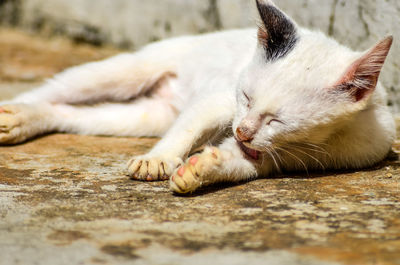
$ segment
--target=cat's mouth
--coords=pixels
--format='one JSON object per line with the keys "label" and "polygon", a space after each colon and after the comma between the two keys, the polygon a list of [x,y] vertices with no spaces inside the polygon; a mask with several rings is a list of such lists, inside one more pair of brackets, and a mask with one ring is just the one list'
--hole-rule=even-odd
{"label": "cat's mouth", "polygon": [[243,142],[237,141],[238,144],[242,151],[250,158],[254,160],[259,160],[261,153],[261,152],[250,148],[246,146]]}

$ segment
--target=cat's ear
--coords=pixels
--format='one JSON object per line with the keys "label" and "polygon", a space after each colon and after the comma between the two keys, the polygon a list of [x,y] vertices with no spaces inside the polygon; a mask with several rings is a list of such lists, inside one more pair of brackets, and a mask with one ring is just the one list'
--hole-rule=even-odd
{"label": "cat's ear", "polygon": [[390,49],[394,38],[390,36],[381,41],[352,64],[347,70],[335,87],[338,91],[348,93],[354,102],[359,102],[369,98],[375,89],[383,66]]}
{"label": "cat's ear", "polygon": [[291,51],[295,45],[298,39],[297,35],[296,24],[269,0],[256,0],[258,10],[262,21],[262,25],[260,25],[258,32],[258,39],[260,44],[262,45],[266,52],[267,60],[272,61],[283,57]]}

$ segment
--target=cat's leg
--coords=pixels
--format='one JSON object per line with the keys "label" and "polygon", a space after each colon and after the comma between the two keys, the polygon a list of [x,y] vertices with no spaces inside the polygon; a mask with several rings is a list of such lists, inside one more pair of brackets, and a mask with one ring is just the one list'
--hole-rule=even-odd
{"label": "cat's leg", "polygon": [[17,104],[0,106],[0,144],[15,144],[23,142],[28,139],[40,134],[55,130],[55,121],[53,117],[53,110],[51,105],[45,103],[43,104]]}
{"label": "cat's leg", "polygon": [[215,92],[215,94],[199,99],[193,104],[189,104],[190,107],[186,108],[174,123],[162,140],[158,142],[152,150],[147,154],[135,157],[129,162],[128,167],[129,173],[133,179],[152,181],[153,180],[163,180],[168,178],[176,168],[181,164],[192,148],[203,135],[208,131],[227,127],[231,121],[234,114],[235,106],[235,101],[233,96],[231,97],[223,92]]}
{"label": "cat's leg", "polygon": [[[22,142],[39,134],[55,131],[75,132],[85,134],[95,133],[99,131],[113,132],[117,135],[121,135],[120,126],[116,125],[109,118],[108,126],[95,129],[91,122],[82,123],[78,126],[77,120],[84,120],[82,115],[69,115],[74,117],[75,121],[71,119],[62,119],[58,109],[64,109],[64,113],[75,112],[72,105],[67,112],[68,106],[60,107],[60,104],[67,104],[94,103],[98,101],[126,101],[148,92],[153,88],[155,96],[161,99],[166,96],[161,93],[169,90],[172,80],[175,79],[172,67],[165,62],[145,58],[141,52],[136,54],[123,54],[103,61],[91,63],[71,68],[57,75],[43,86],[18,96],[12,100],[0,102],[0,144],[14,144]],[[159,128],[148,127],[145,121],[142,117],[143,126],[136,133],[140,135],[147,135],[141,132],[153,132],[147,136],[162,134],[166,129],[164,125],[171,120],[165,118],[165,123],[161,122]],[[109,117],[113,112],[111,107],[97,117]],[[130,127],[126,126],[125,130],[132,133],[132,128],[136,128],[134,124]],[[80,112],[93,113],[89,109],[80,108]],[[123,115],[126,119],[124,124],[129,124],[129,115]],[[86,116],[97,116],[95,113]],[[117,114],[114,120],[119,120]],[[115,125],[112,130],[111,124]],[[166,111],[167,115],[171,112]],[[138,113],[142,113],[139,109]]]}
{"label": "cat's leg", "polygon": [[163,99],[147,98],[140,98],[131,103],[105,103],[92,106],[56,105],[53,107],[57,116],[57,131],[87,135],[124,136],[143,137],[141,136],[154,137],[160,137],[169,129],[176,118],[178,114],[173,106]]}
{"label": "cat's leg", "polygon": [[97,62],[93,62],[70,68],[56,75],[42,86],[22,94],[6,103],[22,103],[29,104],[38,102],[80,104],[110,101],[120,102],[129,100],[139,96],[147,92],[163,80],[175,77],[174,67],[170,65],[167,60],[156,60],[145,57],[146,53],[121,54],[105,60]]}
{"label": "cat's leg", "polygon": [[80,106],[42,103],[38,104],[17,104],[0,106],[0,144],[14,144],[22,142],[37,135],[53,131],[72,133],[91,135],[136,136],[160,136],[164,134],[176,118],[177,114],[174,108],[164,100],[160,99],[143,98],[137,100],[133,103],[109,103],[90,106]]}
{"label": "cat's leg", "polygon": [[268,175],[272,170],[272,166],[271,161],[263,161],[263,163],[254,163],[243,154],[235,139],[233,137],[225,140],[225,142],[218,147],[208,147],[200,154],[195,155],[189,158],[184,165],[176,170],[170,178],[170,189],[177,193],[185,193],[192,192],[202,186],[208,185],[219,182],[235,182],[252,179],[260,175]]}

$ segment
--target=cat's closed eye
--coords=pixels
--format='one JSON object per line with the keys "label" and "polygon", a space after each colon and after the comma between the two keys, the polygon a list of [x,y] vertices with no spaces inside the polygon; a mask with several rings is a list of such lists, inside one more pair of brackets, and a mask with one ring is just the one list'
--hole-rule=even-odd
{"label": "cat's closed eye", "polygon": [[280,120],[276,118],[271,117],[270,119],[267,119],[266,124],[268,126],[272,125],[273,123],[286,124]]}
{"label": "cat's closed eye", "polygon": [[246,94],[247,93],[243,91],[243,94],[247,101],[247,107],[250,108],[251,106],[251,98]]}

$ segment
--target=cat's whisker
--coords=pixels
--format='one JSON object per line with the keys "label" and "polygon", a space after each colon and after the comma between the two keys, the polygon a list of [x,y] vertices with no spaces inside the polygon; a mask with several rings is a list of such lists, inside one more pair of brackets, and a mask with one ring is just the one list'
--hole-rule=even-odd
{"label": "cat's whisker", "polygon": [[332,157],[332,155],[324,148],[315,144],[305,142],[303,143],[291,143],[281,144],[284,145],[289,145],[291,146],[300,148],[304,150],[307,150],[322,154],[329,156],[331,159]]}
{"label": "cat's whisker", "polygon": [[302,143],[302,144],[310,146],[315,148],[318,149],[325,151],[326,151],[325,148],[321,147],[324,146],[329,146],[328,144],[322,143],[318,144],[318,145],[316,144],[306,142]]}
{"label": "cat's whisker", "polygon": [[328,146],[330,145],[326,143],[318,143],[318,145],[316,144],[311,143],[307,142],[304,142],[304,144],[305,144],[319,148],[322,148],[323,149],[322,145],[323,146],[329,147]]}
{"label": "cat's whisker", "polygon": [[[270,150],[273,152],[274,152],[274,153],[279,160],[281,166],[282,168],[285,162],[286,164],[286,162],[281,156],[275,149]],[[282,171],[281,167],[280,169],[279,169],[281,173]]]}
{"label": "cat's whisker", "polygon": [[[301,145],[305,145],[305,143],[291,142],[276,142],[276,145],[279,146],[284,147],[282,146],[291,147],[300,147],[305,148]],[[308,150],[317,150],[313,147],[306,147],[310,149]],[[322,150],[319,151],[322,152]]]}
{"label": "cat's whisker", "polygon": [[273,148],[271,148],[271,151],[275,153],[276,156],[279,160],[282,165],[285,161],[281,160],[284,158],[281,158],[281,157],[277,151]]}
{"label": "cat's whisker", "polygon": [[300,146],[292,146],[294,147],[301,148],[299,149],[306,150],[311,152],[320,153],[318,154],[328,155],[327,152],[326,152],[312,148],[308,147]]}
{"label": "cat's whisker", "polygon": [[280,150],[286,153],[292,157],[299,162],[300,162],[300,163],[304,168],[308,176],[309,174],[308,169],[305,163],[297,156],[291,152],[285,149],[280,147],[276,147],[276,149]]}
{"label": "cat's whisker", "polygon": [[309,157],[313,160],[317,162],[322,168],[323,170],[327,170],[326,169],[322,162],[314,156],[302,150],[298,147],[292,146],[292,149],[293,147],[296,151],[301,153]]}
{"label": "cat's whisker", "polygon": [[281,173],[281,169],[273,153],[270,149],[266,149],[267,153],[270,155],[273,160],[276,167],[279,173],[280,171]]}
{"label": "cat's whisker", "polygon": [[[290,145],[300,148],[311,151],[322,154],[326,155],[330,157],[331,157],[331,154],[321,147],[316,146],[307,144],[308,143],[303,143],[293,144],[293,143]],[[302,144],[306,145],[310,145],[309,146],[302,146]]]}
{"label": "cat's whisker", "polygon": [[262,162],[263,165],[265,162],[265,156],[261,156]]}

